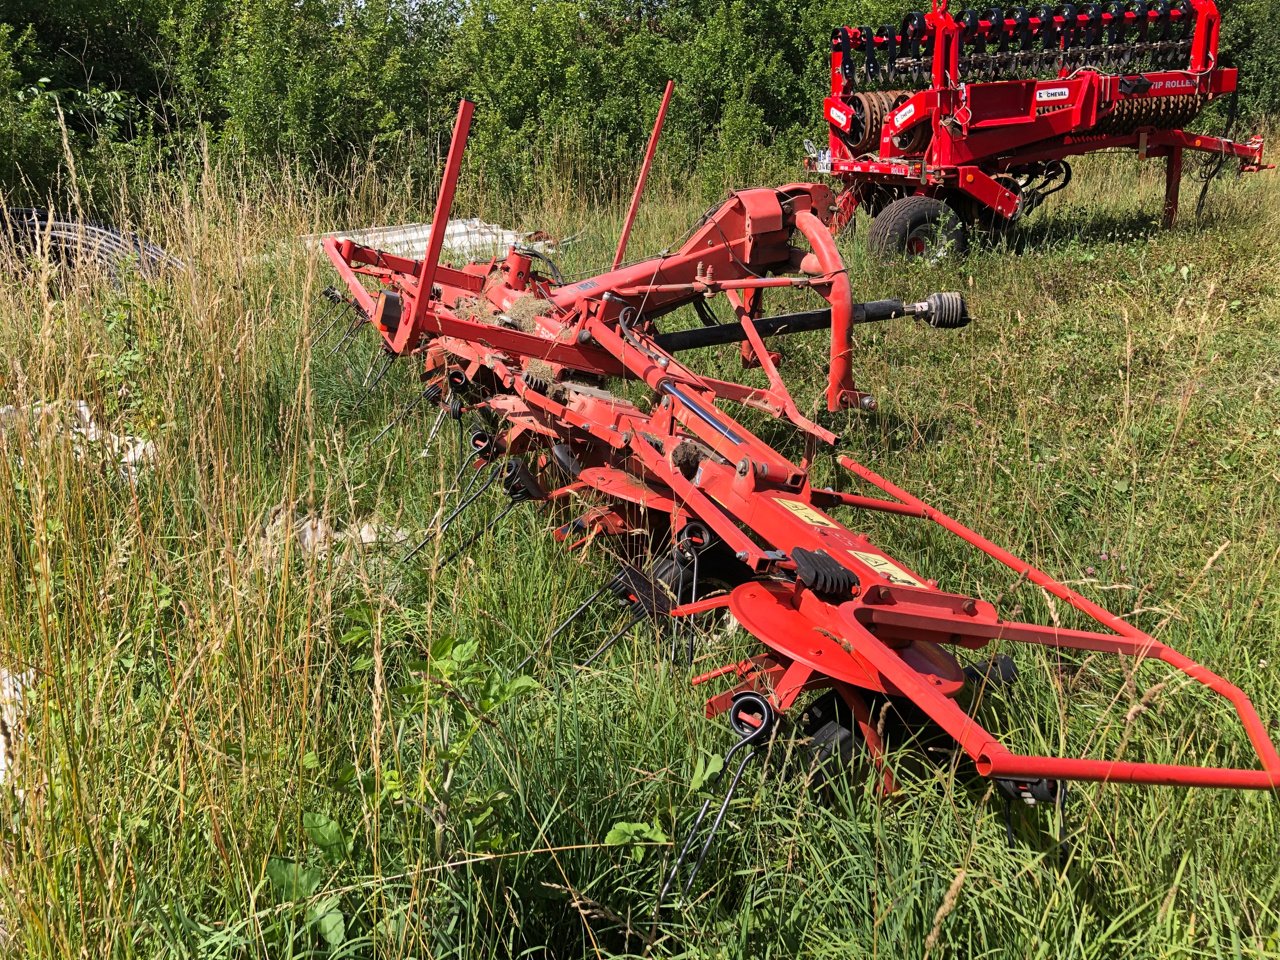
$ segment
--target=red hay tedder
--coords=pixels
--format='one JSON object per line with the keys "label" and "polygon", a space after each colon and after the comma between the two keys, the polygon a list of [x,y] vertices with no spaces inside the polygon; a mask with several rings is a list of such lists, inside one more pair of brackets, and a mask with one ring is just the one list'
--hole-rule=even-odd
{"label": "red hay tedder", "polygon": [[[570,283],[545,256],[513,246],[504,256],[455,268],[439,260],[473,109],[465,100],[459,110],[424,259],[396,257],[345,239],[328,238],[323,246],[347,291],[326,291],[338,310],[351,308],[354,328],[373,326],[387,358],[409,357],[421,364],[425,388],[404,412],[426,399],[456,421],[471,473],[451,514],[403,559],[445,534],[458,515],[498,482],[509,498],[501,515],[531,501],[556,518],[555,536],[572,550],[615,537],[621,556],[642,532],[651,549],[630,560],[544,642],[548,648],[596,598],[614,596],[627,608],[624,625],[583,662],[592,663],[641,621],[683,623],[722,609],[762,645],[758,653],[695,677],[695,685],[723,685],[706,703],[708,718],[725,714],[740,739],[729,752],[742,754],[698,857],[701,864],[746,765],[772,735],[778,718],[805,704],[819,715],[847,718],[845,741],[860,739],[889,792],[895,784],[871,704],[908,703],[1009,797],[1031,803],[1056,799],[1065,780],[1265,789],[1280,787],[1280,758],[1251,702],[1238,688],[844,455],[837,465],[867,486],[864,494],[815,487],[809,477],[817,452],[839,438],[803,414],[780,375],[769,339],[829,329],[831,354],[825,394],[828,410],[875,407],[851,377],[851,339],[856,325],[912,316],[943,330],[969,323],[961,296],[938,292],[918,301],[856,301],[830,229],[837,202],[827,185],[808,183],[738,191],[695,224],[678,248],[624,265],[627,239],[671,92],[668,86],[611,269]],[[994,642],[1158,660],[1230,701],[1258,760],[1256,768],[1240,768],[1017,753],[981,725],[964,693],[1000,681],[999,670],[965,670],[953,650],[980,651]],[[1096,622],[1095,631],[1008,620],[991,602],[947,590],[847,524],[861,511],[882,511],[935,523]],[[752,386],[700,374],[678,358],[685,350],[739,344],[745,363],[759,367],[768,386]],[[805,435],[806,456],[795,463],[725,411],[726,401],[785,418]],[[766,315],[764,299],[778,289],[809,292],[820,304],[811,311]],[[671,888],[709,809],[707,800],[662,891]],[[713,323],[706,302],[723,295],[734,321]],[[621,380],[648,387],[640,403],[610,388]],[[699,326],[666,322],[685,306],[697,313]],[[493,520],[439,563],[448,563],[499,521]]]}
{"label": "red hay tedder", "polygon": [[968,227],[978,223],[998,230],[1025,216],[1071,181],[1070,157],[1099,150],[1126,149],[1166,161],[1165,225],[1171,225],[1177,213],[1184,151],[1198,151],[1237,161],[1242,172],[1263,169],[1261,137],[1243,143],[1183,130],[1210,102],[1237,91],[1237,70],[1220,66],[1218,51],[1220,17],[1213,0],[1111,0],[1105,3],[997,7],[951,14],[946,0],[936,0],[930,13],[908,12],[899,27],[840,27],[832,36],[830,95],[823,102],[830,143],[825,151],[810,147],[809,168],[842,181],[836,229],[850,221],[859,207],[874,217],[868,243],[880,255],[929,255],[966,246]]}

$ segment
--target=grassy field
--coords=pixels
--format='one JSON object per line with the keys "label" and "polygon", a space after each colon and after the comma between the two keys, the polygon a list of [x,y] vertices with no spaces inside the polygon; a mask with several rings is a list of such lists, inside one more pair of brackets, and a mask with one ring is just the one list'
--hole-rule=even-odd
{"label": "grassy field", "polygon": [[[186,273],[155,281],[61,276],[40,265],[0,287],[0,404],[16,407],[0,427],[0,666],[31,673],[22,707],[6,715],[13,764],[3,788],[0,905],[7,955],[27,957],[570,957],[620,954],[695,957],[1280,957],[1280,815],[1274,795],[1081,785],[1063,812],[1016,813],[1010,846],[1000,797],[964,766],[899,758],[904,789],[886,801],[862,764],[818,794],[795,775],[786,736],[747,778],[691,899],[654,911],[660,877],[700,802],[697,773],[732,740],[725,724],[704,720],[686,668],[663,658],[665,640],[640,629],[591,670],[573,668],[619,620],[602,605],[521,673],[515,667],[611,570],[606,549],[566,556],[535,509],[516,513],[456,563],[432,573],[449,541],[398,567],[400,531],[416,540],[449,494],[457,458],[448,432],[423,456],[431,415],[416,416],[372,449],[368,442],[415,388],[407,363],[357,410],[372,341],[335,356],[317,344],[314,297],[332,275],[293,238],[323,226],[422,218],[411,185],[367,183],[337,197],[283,173],[270,188],[224,172],[126,199],[143,231],[189,264]],[[977,320],[959,333],[901,321],[856,332],[856,376],[881,401],[878,414],[834,417],[844,450],[1244,687],[1280,740],[1280,177],[1265,174],[1214,186],[1203,222],[1156,230],[1162,171],[1120,159],[1096,159],[1009,244],[942,267],[874,265],[861,255],[865,224],[841,241],[862,299],[962,288]],[[1247,743],[1222,706],[1154,667],[1017,653],[1022,679],[983,707],[986,725],[1019,746],[1146,759],[1249,763]],[[1074,623],[1041,592],[908,519],[848,517],[905,564],[1028,618]],[[563,255],[569,274],[607,264],[621,212],[554,191],[532,208],[499,201],[471,184],[455,212],[580,238]],[[659,183],[638,224],[631,251],[653,253],[679,237],[707,200]],[[74,401],[85,400],[102,428],[152,440],[156,453],[129,482],[108,446],[63,428]],[[788,342],[788,370],[816,398],[826,345],[819,334]],[[719,627],[699,638],[698,665],[719,664],[748,645]],[[457,536],[479,529],[501,507],[497,495],[470,513]]]}

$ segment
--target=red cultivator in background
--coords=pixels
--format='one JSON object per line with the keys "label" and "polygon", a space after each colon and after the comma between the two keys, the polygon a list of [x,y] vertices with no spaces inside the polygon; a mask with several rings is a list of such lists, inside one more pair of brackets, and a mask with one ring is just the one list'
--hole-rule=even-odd
{"label": "red cultivator in background", "polygon": [[1220,16],[1213,0],[1111,0],[1105,3],[999,7],[950,13],[946,0],[935,0],[931,13],[909,12],[898,27],[842,27],[833,32],[830,93],[823,106],[830,130],[828,150],[811,149],[810,168],[843,181],[836,227],[844,226],[860,206],[874,217],[869,242],[881,254],[924,254],[965,244],[968,224],[1006,225],[1028,214],[1071,180],[1070,157],[1099,150],[1134,149],[1143,157],[1166,158],[1165,224],[1171,225],[1177,211],[1184,150],[1200,151],[1237,161],[1242,172],[1262,169],[1262,138],[1242,143],[1182,130],[1208,103],[1237,90],[1237,70],[1221,67],[1218,56]]}
{"label": "red cultivator in background", "polygon": [[[726,714],[745,751],[710,833],[714,835],[743,769],[782,715],[825,690],[824,709],[846,715],[892,790],[893,780],[868,702],[892,697],[910,702],[1008,795],[1031,802],[1057,797],[1059,781],[1067,779],[1240,788],[1280,787],[1280,759],[1253,707],[1240,690],[843,455],[837,463],[882,496],[820,490],[809,480],[812,454],[795,463],[753,434],[721,407],[724,400],[783,416],[806,435],[810,452],[838,438],[800,411],[779,373],[768,339],[807,331],[830,330],[827,409],[875,406],[851,379],[850,352],[854,325],[911,315],[939,328],[961,327],[969,320],[959,294],[932,294],[917,304],[891,300],[857,303],[829,230],[835,197],[820,183],[738,191],[698,221],[677,249],[623,266],[626,230],[612,269],[578,282],[562,282],[555,267],[516,247],[500,258],[455,269],[438,261],[473,107],[461,103],[426,256],[421,261],[392,256],[347,240],[328,239],[324,249],[345,282],[358,325],[367,319],[381,336],[388,359],[409,354],[424,365],[425,397],[460,419],[467,409],[489,420],[470,434],[473,479],[440,531],[499,478],[511,503],[541,502],[565,520],[556,535],[572,550],[606,537],[645,532],[657,546],[645,561],[627,562],[596,595],[615,594],[631,609],[627,624],[586,660],[594,661],[641,619],[688,618],[724,608],[761,644],[760,653],[697,677],[693,683],[726,685],[707,701],[707,716]],[[1018,754],[982,727],[957,699],[970,681],[985,685],[994,677],[963,670],[952,649],[979,650],[994,641],[1161,660],[1231,701],[1261,765],[1244,769]],[[945,590],[836,518],[866,510],[884,511],[934,522],[1098,622],[1097,632],[1005,620],[992,603]],[[686,350],[739,343],[744,361],[761,369],[769,386],[751,386],[701,375],[678,358]],[[767,316],[763,302],[779,289],[810,291],[823,305],[813,311]],[[705,323],[688,329],[662,329],[664,320],[689,305]],[[710,323],[707,301],[722,294],[732,308],[734,322]],[[609,388],[621,380],[645,385],[647,399],[635,403]],[[687,853],[708,810],[705,806],[676,865]],[[590,600],[547,639],[553,642]],[[653,143],[635,193],[639,199]]]}

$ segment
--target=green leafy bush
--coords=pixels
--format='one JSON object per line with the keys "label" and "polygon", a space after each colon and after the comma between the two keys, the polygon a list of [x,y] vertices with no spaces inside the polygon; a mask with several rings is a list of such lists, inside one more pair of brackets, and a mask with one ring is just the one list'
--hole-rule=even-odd
{"label": "green leafy bush", "polygon": [[[513,0],[255,0],[176,0],[135,3],[118,0],[84,0],[55,4],[18,0],[0,40],[0,187],[38,197],[52,187],[61,158],[63,121],[81,173],[148,170],[148,159],[174,165],[191,141],[257,164],[287,156],[327,170],[366,160],[431,184],[459,96],[478,102],[471,161],[475,175],[512,193],[539,189],[538,177],[610,194],[622,188],[646,139],[665,80],[678,83],[660,161],[673,175],[722,186],[776,167],[781,175],[796,168],[803,138],[821,135],[829,35],[834,26],[898,22],[906,7],[888,0],[837,3],[832,0],[601,0],[524,3]],[[1280,99],[1280,26],[1270,12],[1271,0],[1224,0],[1223,52],[1243,70],[1241,110],[1252,123]]]}

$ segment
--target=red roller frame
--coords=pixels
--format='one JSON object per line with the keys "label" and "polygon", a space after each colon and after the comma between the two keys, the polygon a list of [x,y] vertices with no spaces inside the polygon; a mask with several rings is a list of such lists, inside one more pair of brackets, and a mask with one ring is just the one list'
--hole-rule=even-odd
{"label": "red roller frame", "polygon": [[[947,201],[968,219],[978,219],[985,210],[1011,221],[1031,211],[1037,202],[1013,189],[1007,175],[1100,150],[1133,150],[1144,158],[1166,159],[1165,226],[1171,226],[1177,214],[1184,152],[1194,151],[1235,159],[1243,173],[1265,169],[1261,137],[1240,142],[1153,124],[1115,135],[1099,125],[1127,102],[1191,96],[1206,104],[1237,90],[1237,70],[1219,65],[1218,44],[1221,18],[1213,0],[1187,0],[1186,10],[1175,6],[1167,12],[1170,23],[1179,26],[1191,19],[1186,69],[1152,69],[1131,73],[1110,73],[1098,68],[1062,66],[1054,77],[989,80],[963,75],[965,44],[989,42],[1009,46],[1026,28],[1038,40],[1042,31],[1084,30],[1091,22],[1084,4],[1070,21],[1061,8],[1047,21],[1031,15],[1024,24],[1010,16],[997,23],[984,18],[969,26],[956,20],[944,0],[936,0],[928,15],[922,57],[929,60],[923,89],[911,75],[885,78],[884,84],[902,83],[912,91],[910,99],[885,117],[875,152],[853,156],[840,132],[848,127],[858,82],[845,76],[845,46],[852,52],[902,50],[905,37],[847,27],[836,31],[831,57],[830,92],[823,109],[830,126],[827,155],[809,159],[809,169],[834,176],[844,183],[836,229],[848,224],[873,186],[894,196],[928,195]],[[1131,30],[1143,17],[1155,24],[1160,14],[1149,6],[1144,14],[1129,9],[1119,15]],[[904,136],[922,124],[930,128],[922,150]],[[1104,8],[1097,22],[1100,33],[1117,22],[1117,14]]]}

